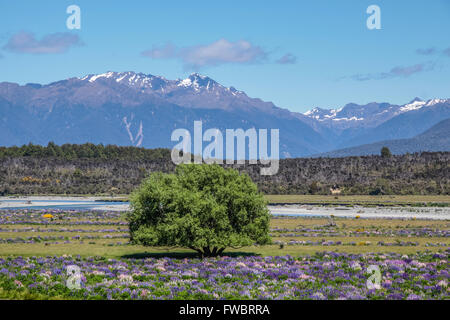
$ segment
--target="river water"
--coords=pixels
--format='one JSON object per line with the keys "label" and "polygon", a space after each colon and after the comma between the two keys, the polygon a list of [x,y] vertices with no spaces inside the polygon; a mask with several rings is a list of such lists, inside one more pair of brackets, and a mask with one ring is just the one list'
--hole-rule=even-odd
{"label": "river water", "polygon": [[[357,207],[341,207],[319,206],[295,205],[286,205],[282,206],[269,206],[270,213],[275,216],[295,216],[312,217],[316,216],[323,217],[328,217],[332,216],[339,217],[354,218],[358,216],[362,218],[412,219],[410,218],[422,219],[450,220],[450,208],[420,207],[373,207],[369,208]],[[100,198],[92,197],[22,197],[18,198],[0,197],[0,209],[6,209],[10,210],[21,209],[55,209],[78,210],[96,210],[119,211],[125,211],[129,209],[129,203],[117,201],[104,201]]]}

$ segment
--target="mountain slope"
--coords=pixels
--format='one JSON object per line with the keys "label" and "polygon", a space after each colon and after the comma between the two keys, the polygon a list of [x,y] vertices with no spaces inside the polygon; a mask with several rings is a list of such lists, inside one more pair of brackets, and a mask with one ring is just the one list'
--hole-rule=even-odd
{"label": "mountain slope", "polygon": [[440,101],[433,103],[429,101],[426,107],[412,110],[408,112],[402,113],[394,117],[374,128],[372,128],[351,139],[340,144],[341,147],[347,147],[370,143],[385,140],[411,138],[424,131],[446,118],[450,118],[450,104],[446,101],[444,102]]}
{"label": "mountain slope", "polygon": [[91,142],[96,143],[139,146],[151,148],[158,147],[172,148],[177,143],[170,140],[173,129],[186,128],[192,133],[194,120],[202,120],[204,131],[209,128],[219,128],[224,134],[226,129],[251,128],[280,129],[280,155],[285,157],[290,156],[301,156],[326,150],[329,142],[302,120],[300,115],[277,107],[271,103],[249,97],[244,93],[233,88],[227,88],[207,77],[194,74],[183,80],[168,80],[161,77],[130,72],[117,73],[109,72],[101,75],[91,75],[81,78],[73,78],[45,85],[29,84],[24,86],[8,83],[0,83],[0,122],[1,126],[0,145],[18,145],[30,143],[47,144],[50,140],[58,144]]}
{"label": "mountain slope", "polygon": [[171,148],[178,142],[171,142],[171,132],[178,128],[186,128],[193,134],[193,121],[202,120],[204,131],[210,128],[219,128],[224,134],[226,129],[280,129],[280,157],[299,157],[326,152],[331,150],[386,140],[414,137],[440,121],[450,117],[450,99],[423,101],[417,98],[404,105],[374,102],[364,105],[351,103],[337,109],[328,110],[316,108],[303,114],[277,107],[273,103],[250,97],[232,87],[226,87],[206,76],[194,73],[185,79],[168,80],[164,77],[132,72],[109,72],[101,74],[92,74],[79,78],[70,78],[45,85],[37,84],[20,85],[6,82],[0,83],[0,145],[10,146],[31,143],[46,145],[50,140],[58,144],[91,142],[96,143],[139,146],[150,148],[160,147]]}
{"label": "mountain slope", "polygon": [[[374,142],[393,139],[410,138],[424,131],[444,119],[450,117],[450,99],[431,99],[423,102],[420,98],[416,98],[405,105],[393,105],[386,103],[371,103],[364,105],[359,105],[352,103],[338,109],[325,110],[316,108],[305,113],[306,116],[319,123],[334,134],[328,136],[335,149],[351,147]],[[319,132],[325,132],[322,128]]]}
{"label": "mountain slope", "polygon": [[421,134],[409,139],[387,140],[371,144],[367,144],[355,147],[338,150],[317,155],[316,157],[340,157],[353,156],[374,155],[379,154],[382,147],[388,147],[393,154],[399,154],[429,151],[427,152],[440,151],[450,151],[450,118],[440,122]]}

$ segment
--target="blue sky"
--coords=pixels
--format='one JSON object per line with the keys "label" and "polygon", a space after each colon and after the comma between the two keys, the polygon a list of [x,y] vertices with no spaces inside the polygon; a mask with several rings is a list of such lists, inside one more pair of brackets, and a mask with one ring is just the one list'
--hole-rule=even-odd
{"label": "blue sky", "polygon": [[[66,78],[110,71],[134,71],[164,76],[169,79],[183,78],[195,71],[207,75],[226,86],[233,86],[253,97],[257,97],[293,111],[303,112],[313,107],[335,108],[350,102],[365,103],[375,101],[403,104],[417,96],[424,98],[450,98],[450,0],[412,1],[394,0],[298,1],[210,1],[87,1],[81,0],[61,1],[28,1],[16,0],[0,2],[0,81],[27,83],[48,83]],[[81,8],[81,30],[68,30],[66,26],[66,8],[73,3]],[[366,27],[367,7],[374,4],[381,8],[381,30],[370,30]]]}

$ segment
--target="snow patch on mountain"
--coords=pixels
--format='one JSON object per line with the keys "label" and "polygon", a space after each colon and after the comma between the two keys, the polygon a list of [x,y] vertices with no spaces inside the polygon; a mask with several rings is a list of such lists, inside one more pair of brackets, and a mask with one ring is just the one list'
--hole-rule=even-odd
{"label": "snow patch on mountain", "polygon": [[428,101],[427,100],[426,106],[432,106],[436,104],[450,102],[450,99],[432,99]]}
{"label": "snow patch on mountain", "polygon": [[444,103],[450,101],[450,99],[440,99],[434,98],[436,99],[431,99],[427,101],[418,100],[414,100],[410,103],[405,105],[399,109],[400,114],[401,112],[407,112],[420,109],[424,107],[428,107],[433,106],[437,104]]}
{"label": "snow patch on mountain", "polygon": [[427,102],[421,101],[414,101],[414,102],[407,104],[400,108],[400,112],[405,112],[415,110],[417,110],[423,107],[426,103]]}
{"label": "snow patch on mountain", "polygon": [[88,81],[91,82],[93,82],[100,78],[109,78],[113,76],[114,76],[114,72],[108,72],[106,73],[100,74],[91,76]]}
{"label": "snow patch on mountain", "polygon": [[362,117],[359,118],[355,116],[349,117],[338,117],[338,114],[343,111],[343,107],[336,109],[324,109],[318,108],[316,107],[304,113],[303,114],[318,121],[325,121],[329,120],[334,121],[361,121],[365,119]]}
{"label": "snow patch on mountain", "polygon": [[132,121],[134,117],[133,113],[129,122],[126,116],[122,117],[124,118],[122,119],[129,137],[130,141],[133,145],[137,147],[141,147],[143,142],[144,135],[143,134],[143,124],[141,120],[140,122],[139,129],[135,137],[132,133],[131,130]]}
{"label": "snow patch on mountain", "polygon": [[304,113],[304,115],[308,116],[312,116],[313,114],[317,113],[318,109],[316,108],[312,108],[314,109],[309,110]]}
{"label": "snow patch on mountain", "polygon": [[191,92],[195,94],[205,92],[210,92],[219,97],[223,94],[228,94],[231,96],[246,96],[244,92],[237,90],[233,87],[228,88],[220,84],[207,76],[196,73],[192,73],[185,79],[169,80],[159,76],[148,75],[141,73],[130,72],[108,72],[100,74],[90,74],[77,79],[83,81],[87,81],[90,83],[98,83],[97,80],[109,80],[121,85],[141,90],[148,93],[152,92],[145,89],[151,89],[153,93],[163,94],[186,89],[186,92]]}
{"label": "snow patch on mountain", "polygon": [[337,118],[331,119],[334,121],[362,121],[365,119],[363,118],[358,118],[354,116],[353,117],[347,118]]}
{"label": "snow patch on mountain", "polygon": [[[314,108],[303,113],[306,116],[317,121],[328,123],[330,122],[351,122],[367,120],[371,121],[375,119],[380,119],[380,121],[385,121],[393,117],[402,113],[418,110],[424,107],[429,107],[437,104],[450,102],[450,99],[431,99],[427,101],[424,101],[418,98],[416,98],[409,103],[400,106],[394,105],[387,105],[373,103],[363,106],[353,104],[347,105],[338,109],[328,109]],[[375,107],[379,109],[371,109]]]}
{"label": "snow patch on mountain", "polygon": [[192,85],[192,83],[191,79],[187,78],[188,79],[181,80],[179,84],[177,85],[180,86],[188,87]]}

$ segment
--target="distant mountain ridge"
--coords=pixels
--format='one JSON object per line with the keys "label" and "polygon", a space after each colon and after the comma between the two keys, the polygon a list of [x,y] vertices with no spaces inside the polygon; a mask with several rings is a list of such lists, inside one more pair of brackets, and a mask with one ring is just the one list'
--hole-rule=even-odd
{"label": "distant mountain ridge", "polygon": [[171,148],[176,144],[170,140],[171,132],[177,128],[186,128],[192,132],[194,120],[202,120],[204,128],[233,129],[240,128],[247,129],[251,128],[280,129],[280,156],[285,157],[302,157],[347,147],[389,139],[411,138],[450,116],[450,99],[436,99],[424,101],[417,98],[404,105],[393,105],[388,103],[348,104],[341,108],[328,110],[316,108],[302,114],[278,107],[272,103],[249,97],[244,92],[231,87],[226,87],[206,76],[194,73],[185,79],[168,80],[164,77],[132,72],[108,72],[101,74],[92,74],[79,78],[70,78],[45,85],[33,84],[20,85],[6,82],[0,83],[0,145],[47,144],[50,140],[58,144],[91,142],[96,143],[140,146],[150,148],[160,147]]}
{"label": "distant mountain ridge", "polygon": [[382,141],[350,148],[343,149],[320,154],[314,157],[337,157],[358,156],[375,155],[380,154],[381,148],[388,147],[392,154],[401,154],[419,152],[450,151],[450,118],[438,123],[423,133],[416,136],[414,138]]}
{"label": "distant mountain ridge", "polygon": [[312,118],[330,127],[345,128],[356,126],[367,125],[372,127],[382,123],[398,115],[411,111],[418,110],[425,107],[430,107],[437,104],[448,103],[450,100],[442,99],[431,99],[427,101],[424,101],[416,97],[406,105],[394,105],[387,103],[378,103],[374,102],[364,105],[360,105],[353,103],[348,104],[338,109],[327,109],[315,108],[304,113],[308,117]]}

